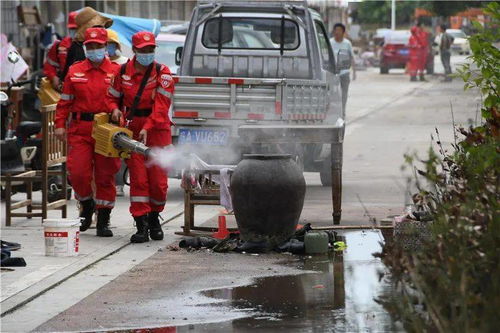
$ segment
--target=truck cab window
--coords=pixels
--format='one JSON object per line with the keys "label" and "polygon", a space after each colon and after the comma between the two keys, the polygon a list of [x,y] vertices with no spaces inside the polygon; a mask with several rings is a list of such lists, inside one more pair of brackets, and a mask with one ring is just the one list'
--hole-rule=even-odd
{"label": "truck cab window", "polygon": [[[293,21],[289,19],[284,19],[282,32],[282,18],[248,18],[226,17],[216,17],[207,21],[203,30],[202,43],[207,48],[218,48],[220,43],[221,49],[264,49],[279,50],[283,39],[283,50],[296,50],[300,45],[298,25]],[[222,32],[219,33],[220,26]]]}
{"label": "truck cab window", "polygon": [[323,26],[319,21],[315,21],[315,25],[317,36],[319,43],[319,47],[323,63],[323,68],[332,71],[334,70],[334,63],[333,59],[334,59],[331,47],[325,30]]}

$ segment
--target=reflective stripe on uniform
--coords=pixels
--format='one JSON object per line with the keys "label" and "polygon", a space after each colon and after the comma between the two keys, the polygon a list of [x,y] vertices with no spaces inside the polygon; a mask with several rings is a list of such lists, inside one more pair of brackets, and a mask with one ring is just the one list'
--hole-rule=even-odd
{"label": "reflective stripe on uniform", "polygon": [[79,201],[84,201],[88,200],[92,198],[92,195],[84,197],[83,197],[79,195],[77,195],[79,194],[75,192],[75,198]]}
{"label": "reflective stripe on uniform", "polygon": [[110,87],[108,91],[111,95],[118,98],[122,96],[122,93],[121,93],[112,87]]}
{"label": "reflective stripe on uniform", "polygon": [[172,98],[172,94],[161,87],[159,87],[157,88],[157,92],[158,92],[163,95],[169,98]]}
{"label": "reflective stripe on uniform", "polygon": [[114,201],[109,201],[97,199],[96,198],[95,203],[98,205],[112,207],[114,207],[115,203]]}
{"label": "reflective stripe on uniform", "polygon": [[148,196],[131,196],[130,199],[131,202],[136,202],[149,203],[150,199]]}
{"label": "reflective stripe on uniform", "polygon": [[166,201],[157,201],[151,198],[150,200],[150,204],[151,203],[155,205],[165,205],[166,203]]}
{"label": "reflective stripe on uniform", "polygon": [[55,67],[60,67],[60,65],[56,62],[49,58],[47,58],[47,62],[51,65]]}
{"label": "reflective stripe on uniform", "polygon": [[63,100],[67,100],[67,101],[75,99],[74,98],[74,96],[73,95],[65,94],[64,93],[60,95],[60,98]]}

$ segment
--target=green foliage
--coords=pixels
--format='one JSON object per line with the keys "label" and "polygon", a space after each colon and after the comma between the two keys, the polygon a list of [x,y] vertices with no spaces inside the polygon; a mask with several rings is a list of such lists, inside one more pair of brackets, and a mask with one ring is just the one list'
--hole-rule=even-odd
{"label": "green foliage", "polygon": [[[447,153],[442,146],[437,132],[438,153],[431,149],[426,160],[419,160],[416,155],[404,157],[408,163],[422,162],[416,181],[425,205],[432,216],[431,239],[424,243],[419,251],[410,252],[399,247],[397,242],[385,245],[381,257],[397,287],[396,295],[381,301],[389,312],[410,332],[496,332],[500,326],[500,263],[500,119],[498,89],[500,53],[492,44],[495,40],[495,32],[482,29],[479,35],[471,37],[472,55],[472,64],[462,69],[460,73],[467,88],[478,88],[483,95],[484,103],[483,111],[484,121],[482,126],[458,129],[464,138],[453,146],[453,153]],[[498,3],[490,3],[488,11],[497,27],[500,20]],[[428,185],[425,189],[421,184],[422,179]]]}
{"label": "green foliage", "polygon": [[[480,7],[483,1],[432,1],[410,0],[404,1],[396,1],[396,10],[397,24],[412,24],[412,22],[415,8],[421,8],[426,9],[433,13],[435,16],[444,17],[448,17],[459,12],[472,7]],[[391,16],[391,0],[387,0],[385,1],[364,1],[359,4],[357,17],[361,24],[378,24],[381,26],[390,26]]]}
{"label": "green foliage", "polygon": [[484,28],[477,22],[473,22],[475,28],[479,33],[469,37],[469,41],[472,53],[471,58],[473,64],[465,64],[462,68],[458,70],[458,74],[465,82],[465,89],[476,88],[480,91],[483,96],[483,107],[482,114],[486,119],[490,119],[492,115],[489,109],[500,104],[499,87],[500,76],[498,74],[500,66],[500,50],[493,44],[498,41],[500,30],[499,26],[500,22],[500,6],[497,2],[493,2],[485,9],[485,13],[491,17],[492,21],[490,25],[493,28]]}
{"label": "green foliage", "polygon": [[[359,4],[358,13],[358,18],[361,24],[371,24],[375,23],[383,26],[390,27],[391,21],[391,0],[387,1],[364,1]],[[412,18],[414,14],[414,10],[419,7],[420,1],[413,0],[415,1],[396,1],[396,7],[397,23],[399,24],[403,23],[408,24],[412,23]]]}

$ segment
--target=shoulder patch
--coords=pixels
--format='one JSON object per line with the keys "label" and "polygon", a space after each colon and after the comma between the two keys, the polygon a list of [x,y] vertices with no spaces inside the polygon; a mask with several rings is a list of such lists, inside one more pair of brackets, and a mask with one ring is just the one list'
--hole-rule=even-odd
{"label": "shoulder patch", "polygon": [[173,83],[173,79],[171,75],[167,74],[162,74],[160,77],[161,81],[161,85],[165,88],[166,88],[170,87]]}

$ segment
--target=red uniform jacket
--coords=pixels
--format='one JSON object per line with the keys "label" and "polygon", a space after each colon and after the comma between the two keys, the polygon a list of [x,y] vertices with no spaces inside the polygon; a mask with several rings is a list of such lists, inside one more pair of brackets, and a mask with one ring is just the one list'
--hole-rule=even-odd
{"label": "red uniform jacket", "polygon": [[64,37],[61,41],[57,41],[53,43],[47,54],[45,62],[43,68],[44,73],[50,80],[64,70],[66,63],[67,53],[71,45],[72,41],[72,37]]}
{"label": "red uniform jacket", "polygon": [[99,67],[95,68],[89,60],[86,60],[74,63],[69,69],[63,85],[63,92],[57,106],[55,122],[56,128],[61,128],[65,127],[66,121],[70,112],[81,112],[94,113],[109,112],[105,105],[106,94],[108,89],[111,85],[115,74],[120,66],[112,62],[106,57]]}
{"label": "red uniform jacket", "polygon": [[[174,82],[170,71],[167,66],[162,65],[158,73],[155,68],[151,71],[151,75],[147,82],[137,107],[137,109],[152,109],[152,113],[146,119],[142,128],[147,130],[154,129],[169,129],[172,123],[169,113],[170,108],[174,91]],[[134,68],[135,57],[126,64],[125,74],[120,75],[120,67],[115,73],[115,77],[113,85],[109,90],[106,100],[107,111],[110,112],[115,109],[119,109],[119,100],[123,95],[123,106],[126,108],[131,108],[135,97],[139,89],[144,73],[139,72]]]}

